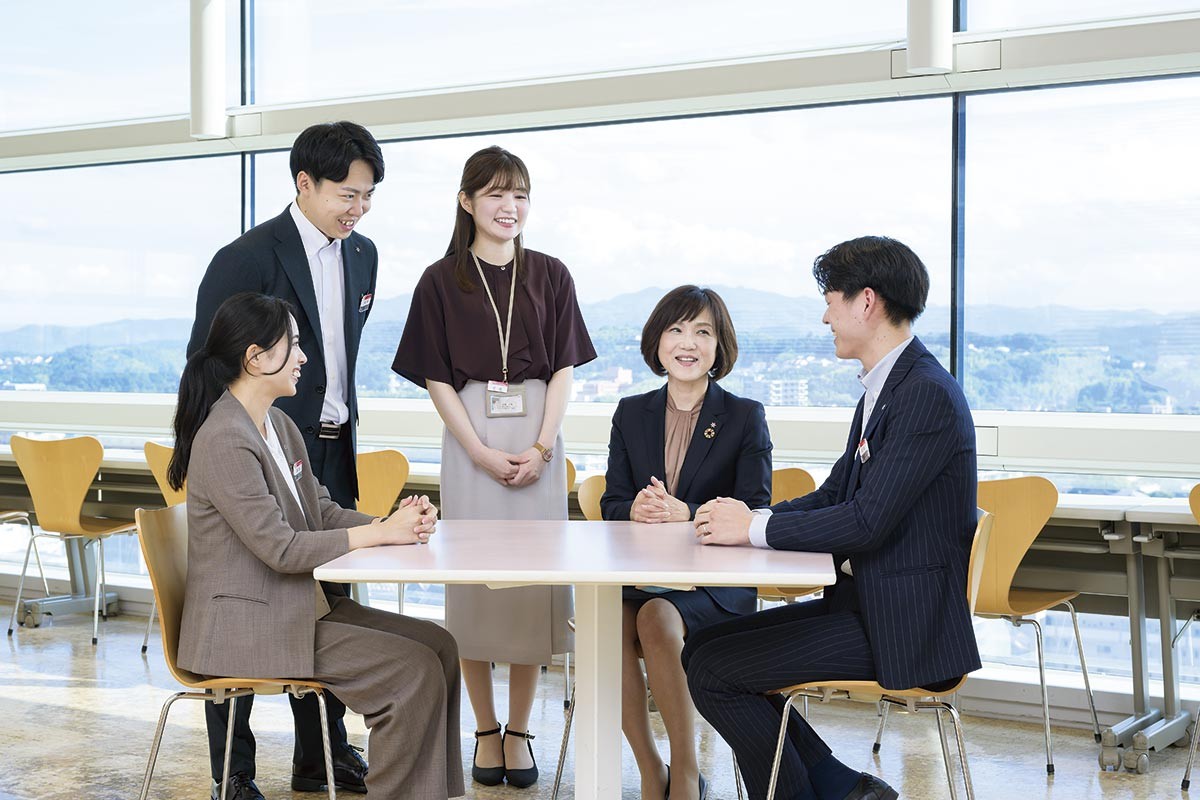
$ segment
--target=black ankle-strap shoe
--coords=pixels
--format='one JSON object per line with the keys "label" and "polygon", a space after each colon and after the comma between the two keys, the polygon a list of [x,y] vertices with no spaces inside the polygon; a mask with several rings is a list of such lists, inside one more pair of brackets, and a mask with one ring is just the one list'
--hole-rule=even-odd
{"label": "black ankle-strap shoe", "polygon": [[[527,788],[538,780],[539,773],[535,760],[532,767],[523,769],[505,769],[505,778],[509,785],[515,788]],[[535,759],[530,741],[537,737],[526,732],[515,731],[505,726],[504,736],[513,736],[525,739],[528,747],[531,760]]]}
{"label": "black ankle-strap shoe", "polygon": [[476,762],[478,751],[478,740],[483,737],[500,734],[502,729],[498,727],[492,730],[482,732],[478,731],[473,733],[476,740],[471,773],[474,782],[487,786],[495,786],[501,784],[504,780],[506,771],[503,764],[492,767],[480,767]]}

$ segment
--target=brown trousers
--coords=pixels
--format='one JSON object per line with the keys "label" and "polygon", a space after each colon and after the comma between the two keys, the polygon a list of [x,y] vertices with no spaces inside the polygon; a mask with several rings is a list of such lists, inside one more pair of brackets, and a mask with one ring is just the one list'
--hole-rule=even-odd
{"label": "brown trousers", "polygon": [[364,716],[369,733],[368,796],[380,799],[439,800],[464,795],[459,723],[460,703],[460,670],[457,646],[452,636],[437,624],[359,605],[348,598],[332,598],[332,612],[316,622],[314,678],[326,684],[350,709]]}

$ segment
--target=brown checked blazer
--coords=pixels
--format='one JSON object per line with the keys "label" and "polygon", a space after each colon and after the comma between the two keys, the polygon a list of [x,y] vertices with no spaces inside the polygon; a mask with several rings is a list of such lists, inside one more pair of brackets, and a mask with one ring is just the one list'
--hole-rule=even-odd
{"label": "brown checked blazer", "polygon": [[[371,522],[373,517],[337,506],[311,472],[302,436],[294,423],[281,410],[271,407],[269,414],[294,475],[281,475],[260,432],[240,402],[227,391],[212,407],[193,443],[188,469],[187,488],[189,536],[187,585],[180,637],[179,664],[186,669],[208,676],[306,678],[313,676],[315,622],[319,615],[312,569],[349,551],[347,528]],[[295,479],[303,508],[298,507],[285,481]],[[328,586],[330,593],[340,593],[340,588]]]}

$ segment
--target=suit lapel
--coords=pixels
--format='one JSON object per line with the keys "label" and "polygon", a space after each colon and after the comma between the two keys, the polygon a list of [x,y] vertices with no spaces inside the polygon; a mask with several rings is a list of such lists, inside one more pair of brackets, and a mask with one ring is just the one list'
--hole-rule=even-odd
{"label": "suit lapel", "polygon": [[341,248],[342,256],[344,288],[344,334],[347,352],[348,385],[353,385],[354,367],[362,330],[360,306],[368,288],[368,275],[361,267],[363,258],[357,234],[353,234],[344,241]]}
{"label": "suit lapel", "polygon": [[277,239],[275,254],[293,286],[302,309],[317,341],[316,353],[308,354],[311,358],[324,352],[319,313],[311,271],[299,232],[288,208],[282,215],[274,220],[274,231]]}
{"label": "suit lapel", "polygon": [[301,502],[300,506],[295,502],[296,498],[292,496],[290,489],[285,484],[282,488],[280,501],[289,524],[295,530],[313,530],[312,520],[316,518],[314,510],[308,507],[308,498],[294,475],[295,464],[299,463],[302,470],[311,470],[307,452],[303,450],[297,451],[293,448],[281,429],[282,425],[276,425],[275,430],[286,460],[292,471],[282,477],[284,481],[289,481],[296,484],[297,494]]}
{"label": "suit lapel", "polygon": [[[256,447],[260,460],[264,466],[264,475],[269,489],[275,484],[274,494],[276,501],[289,525],[296,530],[304,530],[309,528],[305,516],[305,509],[298,505],[285,482],[294,480],[291,474],[280,474],[270,449],[258,428],[245,409],[233,395],[226,391],[213,408],[230,402],[238,407],[232,414],[232,418],[245,428],[246,435],[250,436]],[[280,443],[289,464],[294,464],[297,458],[281,435],[280,426],[275,425],[275,433],[280,439]],[[273,425],[275,420],[271,419],[271,411],[268,411],[268,419]],[[300,457],[305,459],[304,468],[308,468],[306,454]]]}
{"label": "suit lapel", "polygon": [[[862,439],[867,441],[869,449],[871,439],[882,420],[886,417],[887,411],[896,387],[904,380],[918,358],[928,351],[916,337],[901,353],[894,364],[876,402],[866,428],[863,432]],[[847,489],[847,501],[851,498],[858,487],[861,464],[856,452],[853,456],[851,474]],[[853,433],[861,426],[861,418],[866,395],[860,401],[856,417],[857,423],[852,429],[852,447],[857,448],[858,440],[853,437]]]}
{"label": "suit lapel", "polygon": [[650,396],[646,406],[648,418],[648,435],[650,474],[665,482],[665,417],[667,390],[665,384],[661,389]]}
{"label": "suit lapel", "polygon": [[847,450],[850,460],[850,468],[847,472],[846,484],[843,488],[843,501],[850,501],[857,487],[858,474],[861,466],[856,453],[857,445],[860,440],[859,432],[862,426],[865,403],[865,393],[859,400],[852,422],[847,443]]}
{"label": "suit lapel", "polygon": [[[678,498],[686,497],[692,482],[721,431],[725,412],[725,391],[711,379],[681,468],[675,495]],[[665,410],[663,417],[665,422]]]}

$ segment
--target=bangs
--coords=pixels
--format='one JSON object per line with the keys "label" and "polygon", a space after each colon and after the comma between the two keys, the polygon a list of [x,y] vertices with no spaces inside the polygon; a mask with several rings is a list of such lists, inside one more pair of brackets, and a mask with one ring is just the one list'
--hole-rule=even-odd
{"label": "bangs", "polygon": [[676,300],[674,310],[678,314],[673,321],[678,322],[690,322],[698,318],[703,312],[708,311],[714,325],[719,325],[722,321],[719,312],[707,294],[701,290],[697,290],[688,293]]}
{"label": "bangs", "polygon": [[509,159],[504,159],[497,166],[497,170],[483,190],[518,191],[529,192],[531,187],[528,173],[525,169],[523,164]]}

